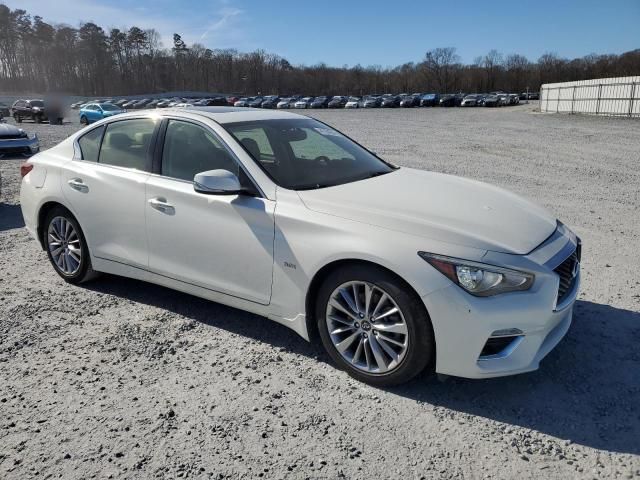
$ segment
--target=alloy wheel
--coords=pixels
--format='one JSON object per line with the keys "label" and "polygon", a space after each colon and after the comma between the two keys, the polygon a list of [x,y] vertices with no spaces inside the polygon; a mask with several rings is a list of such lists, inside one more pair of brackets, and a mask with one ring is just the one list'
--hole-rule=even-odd
{"label": "alloy wheel", "polygon": [[60,216],[56,216],[50,221],[48,229],[48,248],[54,263],[60,272],[68,276],[73,275],[79,271],[82,261],[82,246],[79,235],[73,225],[67,218]]}
{"label": "alloy wheel", "polygon": [[409,346],[409,333],[403,313],[390,295],[379,287],[371,283],[362,281],[351,281],[338,286],[330,295],[326,311],[326,324],[333,346],[344,359],[356,368],[368,374],[386,374],[398,368],[405,357]]}

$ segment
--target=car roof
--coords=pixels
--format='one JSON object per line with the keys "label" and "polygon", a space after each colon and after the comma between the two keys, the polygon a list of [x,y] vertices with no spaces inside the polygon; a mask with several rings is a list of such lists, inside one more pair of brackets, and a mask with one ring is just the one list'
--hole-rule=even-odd
{"label": "car roof", "polygon": [[[197,107],[184,107],[163,109],[159,111],[155,110],[147,112],[151,115],[158,114],[162,116],[169,114],[179,116],[186,113],[199,115],[210,119],[220,124],[251,121],[282,119],[307,119],[307,116],[302,115],[290,112],[284,112],[276,110],[266,110],[254,108],[238,107],[213,106],[207,107]],[[123,120],[128,117],[140,117],[142,112],[130,112],[118,116],[118,120]]]}

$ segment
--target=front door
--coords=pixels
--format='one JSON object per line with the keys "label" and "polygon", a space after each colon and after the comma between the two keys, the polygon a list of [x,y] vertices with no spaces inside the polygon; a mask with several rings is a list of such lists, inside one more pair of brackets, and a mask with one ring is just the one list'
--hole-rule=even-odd
{"label": "front door", "polygon": [[167,126],[161,156],[161,175],[148,177],[146,188],[146,220],[149,245],[149,267],[153,272],[188,283],[222,293],[263,304],[269,304],[272,280],[275,202],[262,198],[244,195],[214,195],[198,193],[193,190],[193,179],[196,173],[218,169],[228,170],[240,177],[242,168],[217,135],[206,126],[187,121],[170,119]]}

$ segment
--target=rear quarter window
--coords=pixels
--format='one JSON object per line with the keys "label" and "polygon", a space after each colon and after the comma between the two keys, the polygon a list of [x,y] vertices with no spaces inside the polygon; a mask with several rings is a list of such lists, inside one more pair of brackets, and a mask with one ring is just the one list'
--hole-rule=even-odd
{"label": "rear quarter window", "polygon": [[97,162],[101,141],[105,127],[103,125],[84,134],[78,141],[78,145],[80,146],[81,156],[82,160],[94,162]]}

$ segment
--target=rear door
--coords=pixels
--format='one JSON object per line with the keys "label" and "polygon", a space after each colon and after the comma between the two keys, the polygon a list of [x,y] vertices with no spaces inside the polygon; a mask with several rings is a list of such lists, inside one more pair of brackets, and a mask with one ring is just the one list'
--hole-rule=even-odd
{"label": "rear door", "polygon": [[145,183],[151,170],[153,145],[159,120],[146,117],[114,121],[90,130],[77,141],[75,158],[63,166],[62,189],[86,237],[93,256],[138,267],[148,268],[148,258],[145,222]]}
{"label": "rear door", "polygon": [[193,179],[196,173],[223,168],[232,172],[245,182],[252,182],[239,162],[220,138],[206,125],[181,119],[168,119],[161,149],[159,175],[151,175],[147,181],[146,194],[146,218],[149,247],[149,268],[155,273],[215,291],[263,304],[270,302],[272,280],[275,202],[258,196],[238,195],[214,195],[198,193],[193,189]]}

